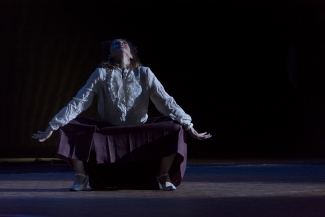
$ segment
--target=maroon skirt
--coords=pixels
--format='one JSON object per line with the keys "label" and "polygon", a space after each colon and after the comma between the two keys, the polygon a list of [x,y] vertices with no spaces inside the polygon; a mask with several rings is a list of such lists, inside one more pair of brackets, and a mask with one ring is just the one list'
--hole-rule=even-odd
{"label": "maroon skirt", "polygon": [[[92,189],[118,188],[141,189],[158,189],[156,178],[158,172],[161,158],[177,153],[169,172],[171,180],[175,186],[179,186],[185,173],[187,156],[187,147],[185,133],[180,124],[169,117],[164,116],[149,119],[144,125],[120,126],[113,126],[94,120],[86,118],[78,117],[59,129],[59,137],[57,155],[60,158],[68,162],[70,158],[83,161],[86,171],[89,175],[90,180],[89,184]],[[93,143],[94,150],[90,150]]]}

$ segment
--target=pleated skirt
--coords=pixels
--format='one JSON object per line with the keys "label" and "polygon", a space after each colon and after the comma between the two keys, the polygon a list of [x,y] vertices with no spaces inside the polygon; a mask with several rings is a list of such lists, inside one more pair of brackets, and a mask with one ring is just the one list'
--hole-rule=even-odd
{"label": "pleated skirt", "polygon": [[80,117],[78,117],[59,129],[59,133],[57,151],[57,156],[69,163],[69,159],[77,159],[84,162],[85,169],[89,176],[89,184],[91,188],[96,189],[107,190],[119,188],[122,189],[159,189],[156,178],[159,168],[161,158],[169,156],[176,153],[176,156],[169,171],[169,173],[172,183],[176,186],[180,185],[186,169],[187,153],[186,135],[180,124],[167,116],[150,118],[144,125],[118,126],[113,126],[96,120]]}

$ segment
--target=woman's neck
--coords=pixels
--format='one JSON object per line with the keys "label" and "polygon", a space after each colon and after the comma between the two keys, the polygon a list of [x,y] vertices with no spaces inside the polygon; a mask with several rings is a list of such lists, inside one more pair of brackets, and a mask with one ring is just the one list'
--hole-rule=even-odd
{"label": "woman's neck", "polygon": [[130,59],[127,55],[123,54],[122,55],[120,58],[114,60],[114,62],[118,64],[121,69],[125,69],[128,68],[129,64],[130,66]]}

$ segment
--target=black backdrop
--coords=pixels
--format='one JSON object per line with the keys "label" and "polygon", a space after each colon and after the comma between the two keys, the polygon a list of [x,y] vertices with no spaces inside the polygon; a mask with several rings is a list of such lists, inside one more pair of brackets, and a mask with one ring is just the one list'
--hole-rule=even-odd
{"label": "black backdrop", "polygon": [[[48,122],[78,91],[98,64],[101,42],[112,38],[125,38],[133,42],[138,48],[143,65],[149,66],[165,87],[166,91],[175,98],[184,110],[192,116],[197,131],[207,131],[213,134],[213,138],[205,141],[199,141],[189,138],[189,158],[296,158],[321,157],[325,156],[325,80],[324,5],[323,1],[243,1],[217,0],[209,2],[196,1],[172,2],[165,1],[146,3],[140,3],[136,1],[86,1],[42,0],[8,1],[0,0],[1,110],[1,128],[0,157],[55,157],[55,136],[44,143],[39,143],[30,137],[36,130],[45,130]],[[91,117],[98,117],[95,102],[92,107],[81,115]],[[151,104],[149,116],[153,116],[159,114]]]}

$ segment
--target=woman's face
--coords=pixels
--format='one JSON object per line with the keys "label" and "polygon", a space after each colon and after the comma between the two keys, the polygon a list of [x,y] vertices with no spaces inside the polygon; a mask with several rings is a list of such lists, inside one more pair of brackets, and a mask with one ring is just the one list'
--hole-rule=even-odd
{"label": "woman's face", "polygon": [[110,47],[110,51],[111,57],[116,58],[117,58],[121,57],[123,53],[127,55],[129,58],[133,58],[132,54],[131,53],[130,48],[128,44],[125,40],[120,39],[117,39],[113,40]]}

